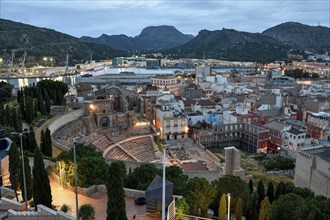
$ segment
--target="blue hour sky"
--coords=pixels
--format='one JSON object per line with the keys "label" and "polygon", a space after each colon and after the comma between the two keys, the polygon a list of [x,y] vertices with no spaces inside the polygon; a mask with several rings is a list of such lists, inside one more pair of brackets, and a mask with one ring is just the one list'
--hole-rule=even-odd
{"label": "blue hour sky", "polygon": [[173,25],[182,33],[197,35],[201,29],[215,30],[225,28],[235,29],[240,31],[257,32],[261,32],[266,29],[284,22],[293,21],[311,25],[320,25],[329,27],[330,19],[330,0],[324,0],[213,0],[101,0],[0,0],[0,17],[6,19],[52,29],[78,37],[85,36],[97,37],[104,33],[109,35],[116,34],[125,34],[129,36],[137,36],[146,26]]}

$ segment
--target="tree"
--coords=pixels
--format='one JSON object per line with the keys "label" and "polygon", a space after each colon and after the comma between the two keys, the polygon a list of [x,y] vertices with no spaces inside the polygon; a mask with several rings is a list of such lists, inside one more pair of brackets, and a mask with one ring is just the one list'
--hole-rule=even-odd
{"label": "tree", "polygon": [[[60,212],[61,210],[62,212],[70,214],[72,212],[72,208],[68,205],[67,204],[63,204],[60,208]],[[80,210],[79,213],[80,214]],[[78,216],[80,217],[80,215]]]}
{"label": "tree", "polygon": [[269,182],[266,195],[267,195],[268,198],[270,203],[272,203],[274,200],[274,186],[272,182]]}
{"label": "tree", "polygon": [[112,163],[109,167],[108,171],[108,175],[106,185],[108,197],[107,210],[107,220],[127,220],[125,204],[125,196],[123,187],[121,169],[118,163]]}
{"label": "tree", "polygon": [[[27,156],[24,156],[24,160],[25,176],[25,181],[27,193],[27,201],[29,201],[32,197],[32,183],[31,168],[29,164],[29,160]],[[23,199],[25,201],[24,181],[23,174],[23,168],[21,168],[20,171],[20,175],[19,177],[20,183]],[[21,165],[22,163],[22,159],[20,163]]]}
{"label": "tree", "polygon": [[303,199],[303,198],[298,195],[292,193],[288,193],[290,194],[283,195],[277,200],[273,202],[271,212],[271,216],[273,220],[278,220],[297,219],[307,219],[307,216],[309,212]]}
{"label": "tree", "polygon": [[26,100],[25,115],[25,119],[27,123],[31,123],[33,121],[34,117],[33,110],[34,112],[33,105],[33,101],[31,97],[28,97]]}
{"label": "tree", "polygon": [[237,201],[235,212],[235,216],[236,220],[241,220],[242,218],[242,201],[240,197]]}
{"label": "tree", "polygon": [[187,183],[189,178],[187,177],[189,176],[184,175],[182,170],[180,167],[176,166],[171,166],[167,168],[166,169],[166,179],[172,182],[173,184],[173,193],[176,195],[185,195],[186,191]]}
{"label": "tree", "polygon": [[250,193],[253,193],[253,182],[252,177],[249,181],[249,187]]}
{"label": "tree", "polygon": [[187,185],[187,194],[186,199],[189,206],[194,214],[198,214],[198,209],[202,210],[201,211],[201,216],[203,217],[207,217],[207,210],[211,203],[213,199],[216,192],[215,188],[204,178],[200,178],[196,177],[194,178],[189,180],[188,184]]}
{"label": "tree", "polygon": [[78,214],[79,212],[79,219],[81,218],[83,220],[94,220],[95,218],[95,210],[93,206],[89,204],[85,204],[81,206],[80,206],[79,210]]}
{"label": "tree", "polygon": [[42,137],[41,135],[41,147],[40,147],[43,154],[46,156],[52,157],[52,144],[51,133],[49,129],[48,130],[48,126],[45,131],[41,133]]}
{"label": "tree", "polygon": [[270,202],[267,196],[266,196],[261,203],[260,213],[259,216],[259,220],[269,220],[270,218],[271,207],[270,206]]}
{"label": "tree", "polygon": [[276,188],[275,193],[275,200],[278,200],[280,196],[281,195],[285,194],[284,190],[285,186],[283,182],[281,181]]}
{"label": "tree", "polygon": [[52,196],[51,192],[50,183],[46,169],[44,167],[43,158],[42,160],[42,155],[38,148],[37,148],[34,153],[35,155],[34,159],[33,176],[33,195],[35,206],[36,211],[37,209],[37,204],[42,204],[50,208],[52,208]]}
{"label": "tree", "polygon": [[[9,164],[10,180],[12,188],[15,192],[16,193],[20,187],[19,183],[19,179],[20,161],[20,157],[18,149],[14,141],[12,144],[9,151]],[[17,195],[16,196],[17,198]],[[18,202],[18,199],[17,200]]]}
{"label": "tree", "polygon": [[108,165],[102,157],[84,157],[79,160],[77,168],[78,184],[80,186],[84,187],[88,187],[94,184],[103,184],[105,183],[107,178],[106,177],[107,175]]}
{"label": "tree", "polygon": [[127,187],[129,188],[141,190],[146,190],[149,185],[155,177],[157,174],[161,176],[161,171],[154,166],[156,165],[150,164],[143,164],[132,171],[134,172],[129,173],[127,180]]}
{"label": "tree", "polygon": [[217,191],[216,195],[213,200],[211,208],[213,209],[216,216],[218,215],[218,210],[220,198],[224,192],[225,194],[230,193],[231,195],[231,213],[235,212],[235,204],[237,203],[237,199],[240,198],[242,199],[243,211],[245,214],[247,210],[251,201],[251,195],[249,191],[248,183],[236,176],[227,175],[213,182],[213,184]]}
{"label": "tree", "polygon": [[29,148],[26,150],[32,151],[30,152],[34,152],[35,148],[37,148],[37,144],[35,138],[35,134],[34,130],[32,126],[30,126],[28,136],[28,144]]}
{"label": "tree", "polygon": [[259,209],[262,201],[265,197],[265,192],[264,185],[262,180],[261,179],[258,183],[257,187],[258,199],[259,199],[258,202],[258,211]]}
{"label": "tree", "polygon": [[221,197],[219,208],[219,211],[218,220],[226,220],[227,209],[227,205],[226,196],[224,193]]}
{"label": "tree", "polygon": [[253,199],[250,207],[249,214],[249,218],[250,220],[254,220],[258,219],[258,195],[257,193],[253,193]]}
{"label": "tree", "polygon": [[183,220],[189,220],[189,217],[185,217],[184,215],[188,215],[189,213],[189,206],[186,201],[186,199],[182,198],[180,199],[179,199],[175,202],[176,208],[176,215],[178,219]]}

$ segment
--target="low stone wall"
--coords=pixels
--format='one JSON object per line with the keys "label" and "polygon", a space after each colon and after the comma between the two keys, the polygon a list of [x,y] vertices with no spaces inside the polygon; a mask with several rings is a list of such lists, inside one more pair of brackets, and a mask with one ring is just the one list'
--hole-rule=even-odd
{"label": "low stone wall", "polygon": [[[77,187],[78,194],[80,194],[89,197],[93,194],[97,192],[107,193],[107,190],[105,185],[92,185],[91,187],[85,188]],[[135,198],[144,197],[145,195],[145,191],[138,190],[126,188],[124,188],[125,195],[126,197]],[[70,185],[69,183],[62,183],[62,187],[69,190],[74,192],[75,191],[75,187]],[[50,173],[51,177],[55,179],[58,183],[60,183],[60,179],[56,174],[52,173]]]}
{"label": "low stone wall", "polygon": [[211,182],[218,179],[220,176],[220,172],[218,171],[184,171],[183,173],[189,177],[189,178],[200,177],[207,179],[210,183]]}
{"label": "low stone wall", "polygon": [[209,150],[205,148],[206,147],[199,143],[196,143],[198,146],[199,147],[205,151],[205,153],[207,153],[211,158],[212,156],[212,160],[213,158],[217,163],[221,163],[220,159],[210,151]]}

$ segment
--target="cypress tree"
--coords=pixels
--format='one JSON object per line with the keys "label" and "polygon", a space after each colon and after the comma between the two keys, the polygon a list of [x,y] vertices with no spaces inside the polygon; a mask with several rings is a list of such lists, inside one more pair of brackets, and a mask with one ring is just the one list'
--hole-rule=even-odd
{"label": "cypress tree", "polygon": [[240,197],[237,201],[236,205],[235,214],[236,220],[241,220],[242,218],[242,200]]}
{"label": "cypress tree", "polygon": [[268,198],[270,203],[272,203],[274,200],[274,186],[272,182],[269,182],[266,195],[267,195]]}
{"label": "cypress tree", "polygon": [[42,131],[41,134],[41,145],[40,143],[42,153],[46,156],[52,157],[52,141],[50,131],[47,127],[46,130],[47,131]]}
{"label": "cypress tree", "polygon": [[29,145],[28,143],[29,147],[28,150],[32,152],[34,152],[34,151],[37,146],[37,144],[35,138],[35,134],[34,130],[32,126],[30,126],[28,136],[28,141]]}
{"label": "cypress tree", "polygon": [[260,213],[259,216],[258,220],[269,220],[270,218],[271,208],[269,200],[267,196],[266,196],[261,203]]}
{"label": "cypress tree", "polygon": [[35,210],[37,210],[37,204],[42,204],[50,208],[52,208],[52,197],[51,192],[50,183],[46,169],[45,170],[44,165],[41,153],[36,147],[35,152],[34,162],[33,173],[33,195],[35,206]]}
{"label": "cypress tree", "polygon": [[12,108],[12,123],[13,121],[12,127],[16,130],[14,131],[18,131],[18,133],[21,129],[19,120],[16,108]]}
{"label": "cypress tree", "polygon": [[[26,183],[27,195],[27,201],[31,199],[32,197],[32,183],[31,168],[29,164],[29,160],[28,157],[24,156],[25,176]],[[24,184],[23,171],[23,170],[24,169],[20,169],[20,182],[22,193],[22,195],[25,202]],[[22,164],[22,161],[20,161],[20,164]]]}
{"label": "cypress tree", "polygon": [[107,210],[107,220],[127,220],[125,204],[125,196],[123,186],[122,178],[122,174],[119,163],[113,163],[108,167],[108,172],[106,184],[108,197]]}
{"label": "cypress tree", "polygon": [[[19,180],[20,162],[20,157],[18,149],[14,141],[12,144],[9,151],[9,164],[10,180],[13,191],[14,190],[15,190],[15,194],[18,190],[20,185],[19,184]],[[17,195],[16,196],[17,198]]]}
{"label": "cypress tree", "polygon": [[281,181],[276,188],[275,193],[275,200],[278,200],[281,194],[282,196],[284,193],[284,183]]}
{"label": "cypress tree", "polygon": [[253,182],[252,177],[249,181],[249,185],[250,193],[253,193]]}
{"label": "cypress tree", "polygon": [[253,193],[253,199],[250,207],[249,214],[249,218],[250,220],[254,220],[258,219],[258,195],[257,193]]}
{"label": "cypress tree", "polygon": [[45,115],[46,111],[45,102],[41,94],[39,94],[38,97],[37,101],[38,103],[38,111],[42,114],[40,115]]}
{"label": "cypress tree", "polygon": [[265,197],[265,192],[264,185],[262,180],[261,179],[258,183],[257,187],[258,199],[258,211],[260,207],[260,205],[262,201]]}
{"label": "cypress tree", "polygon": [[30,123],[32,122],[34,118],[33,111],[33,102],[31,98],[29,98],[31,97],[27,98],[26,103],[26,113],[25,113],[26,115],[25,120],[28,122],[26,123]]}
{"label": "cypress tree", "polygon": [[46,111],[49,115],[50,111],[50,105],[51,107],[50,101],[50,97],[47,91],[45,90],[47,89],[43,89],[43,98],[45,101],[45,105]]}
{"label": "cypress tree", "polygon": [[226,196],[224,193],[221,197],[219,207],[219,213],[218,220],[226,220],[227,209],[227,205]]}

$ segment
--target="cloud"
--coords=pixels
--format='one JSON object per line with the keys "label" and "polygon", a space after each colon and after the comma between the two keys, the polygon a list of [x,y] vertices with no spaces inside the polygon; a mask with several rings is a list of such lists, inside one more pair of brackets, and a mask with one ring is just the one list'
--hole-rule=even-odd
{"label": "cloud", "polygon": [[311,25],[317,25],[319,21],[321,25],[329,26],[329,16],[330,4],[328,0],[234,0],[164,0],[162,1],[150,0],[50,0],[46,1],[42,0],[2,0],[0,12],[1,18],[9,19],[37,26],[50,28],[79,37],[84,35],[96,37],[103,33],[110,34],[125,34],[129,36],[134,36],[139,34],[143,28],[153,25],[172,25],[182,32],[196,35],[202,29],[216,30],[224,27],[243,31],[254,32],[261,32],[266,29],[275,25],[288,21],[295,21]]}

